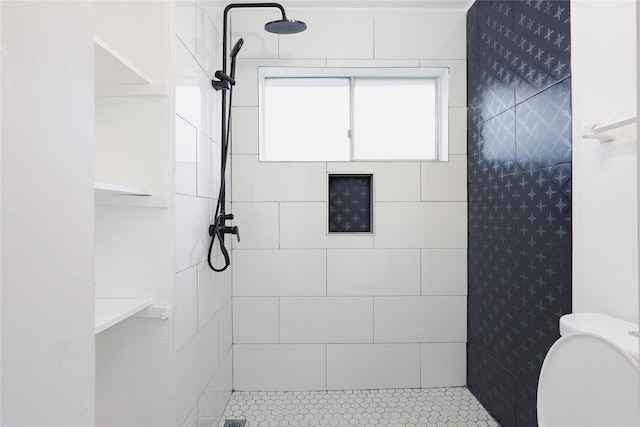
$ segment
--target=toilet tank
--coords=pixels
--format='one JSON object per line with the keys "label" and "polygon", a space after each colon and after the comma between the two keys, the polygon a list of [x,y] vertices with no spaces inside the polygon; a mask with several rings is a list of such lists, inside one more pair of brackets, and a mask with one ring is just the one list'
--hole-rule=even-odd
{"label": "toilet tank", "polygon": [[638,332],[638,325],[633,323],[598,313],[571,313],[561,317],[559,323],[560,335],[565,336],[572,333],[579,332],[593,333],[609,340],[624,350],[638,362],[640,363],[640,342]]}

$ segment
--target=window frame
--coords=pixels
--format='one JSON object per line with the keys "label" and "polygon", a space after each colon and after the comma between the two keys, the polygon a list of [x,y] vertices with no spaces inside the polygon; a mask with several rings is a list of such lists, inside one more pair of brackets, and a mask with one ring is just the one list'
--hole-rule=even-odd
{"label": "window frame", "polygon": [[[403,162],[412,161],[429,162],[448,161],[448,135],[449,67],[301,67],[284,67],[260,66],[258,70],[259,87],[258,100],[259,131],[258,136],[258,161],[263,162],[346,162]],[[350,83],[350,103],[349,108],[350,114],[349,145],[349,160],[266,160],[264,153],[264,131],[265,91],[266,81],[271,78],[348,78]],[[436,110],[435,159],[421,159],[417,158],[401,159],[354,159],[353,116],[353,93],[354,87],[353,80],[359,78],[395,79],[410,78],[435,78],[436,90]]]}

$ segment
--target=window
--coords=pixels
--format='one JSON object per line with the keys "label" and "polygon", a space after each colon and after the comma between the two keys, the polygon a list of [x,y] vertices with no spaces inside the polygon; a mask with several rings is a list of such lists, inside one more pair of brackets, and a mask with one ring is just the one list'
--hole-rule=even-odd
{"label": "window", "polygon": [[261,161],[358,161],[381,160],[447,160],[447,94],[448,68],[364,68],[354,69],[332,68],[295,68],[261,67],[260,72],[260,145],[259,156]]}

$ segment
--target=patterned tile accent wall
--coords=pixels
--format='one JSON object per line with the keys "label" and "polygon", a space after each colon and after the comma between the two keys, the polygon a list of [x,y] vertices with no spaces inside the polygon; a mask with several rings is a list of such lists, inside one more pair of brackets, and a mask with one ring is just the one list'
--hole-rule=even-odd
{"label": "patterned tile accent wall", "polygon": [[372,213],[372,175],[329,175],[329,232],[366,233],[371,233]]}
{"label": "patterned tile accent wall", "polygon": [[536,426],[536,395],[539,372],[547,351],[559,336],[558,318],[571,310],[571,95],[569,1],[524,1],[476,1],[467,15],[468,86],[469,295],[468,301],[468,384],[471,391],[503,426]]}

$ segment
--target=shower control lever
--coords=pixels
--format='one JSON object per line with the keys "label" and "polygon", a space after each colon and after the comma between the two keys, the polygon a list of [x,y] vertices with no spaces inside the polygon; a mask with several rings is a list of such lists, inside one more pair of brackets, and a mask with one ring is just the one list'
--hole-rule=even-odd
{"label": "shower control lever", "polygon": [[238,226],[228,226],[224,223],[228,220],[234,220],[234,214],[221,214],[216,218],[215,224],[211,224],[209,228],[209,235],[212,237],[216,235],[222,239],[223,239],[225,234],[235,234],[239,243],[240,237],[239,230]]}

